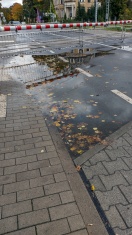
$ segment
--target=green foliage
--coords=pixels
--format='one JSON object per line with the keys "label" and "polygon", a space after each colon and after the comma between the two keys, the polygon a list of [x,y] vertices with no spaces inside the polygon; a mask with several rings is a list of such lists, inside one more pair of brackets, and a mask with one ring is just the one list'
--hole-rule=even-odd
{"label": "green foliage", "polygon": [[80,5],[80,3],[79,1],[76,13],[76,20],[78,21],[82,21],[82,22],[87,20],[87,15],[85,9],[85,7]]}
{"label": "green foliage", "polygon": [[127,4],[128,0],[112,0],[110,1],[110,5],[111,19],[113,20],[117,20],[121,19],[123,14],[124,14],[126,7],[127,9]]}

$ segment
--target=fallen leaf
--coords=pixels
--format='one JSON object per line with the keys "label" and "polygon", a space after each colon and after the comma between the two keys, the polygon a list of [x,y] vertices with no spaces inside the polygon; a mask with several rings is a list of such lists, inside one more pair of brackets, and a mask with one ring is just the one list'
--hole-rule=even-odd
{"label": "fallen leaf", "polygon": [[74,103],[82,103],[78,100],[74,100]]}
{"label": "fallen leaf", "polygon": [[81,166],[78,165],[76,168],[78,172],[79,171],[81,170]]}
{"label": "fallen leaf", "polygon": [[93,130],[98,130],[98,128],[96,127],[94,127]]}
{"label": "fallen leaf", "polygon": [[47,95],[49,96],[49,97],[53,95],[55,93],[51,93]]}
{"label": "fallen leaf", "polygon": [[67,101],[65,100],[61,101],[64,103],[67,103]]}
{"label": "fallen leaf", "polygon": [[45,152],[43,151],[45,150],[41,150],[41,153]]}
{"label": "fallen leaf", "polygon": [[95,187],[92,183],[91,188],[92,189],[90,190],[95,191]]}
{"label": "fallen leaf", "polygon": [[105,120],[100,121],[103,122],[105,122]]}
{"label": "fallen leaf", "polygon": [[88,224],[88,226],[93,226],[93,224]]}
{"label": "fallen leaf", "polygon": [[74,146],[70,148],[71,151],[75,151],[76,149],[76,147]]}
{"label": "fallen leaf", "polygon": [[83,150],[78,150],[77,152],[78,154],[82,154],[83,152]]}
{"label": "fallen leaf", "polygon": [[28,108],[26,106],[22,106],[23,110],[24,109]]}
{"label": "fallen leaf", "polygon": [[57,121],[55,122],[54,123],[54,124],[56,127],[60,127],[61,126],[59,122]]}

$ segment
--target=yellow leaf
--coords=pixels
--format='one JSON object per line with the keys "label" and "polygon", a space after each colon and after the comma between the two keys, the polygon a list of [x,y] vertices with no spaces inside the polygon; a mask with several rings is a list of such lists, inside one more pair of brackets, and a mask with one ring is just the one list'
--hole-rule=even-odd
{"label": "yellow leaf", "polygon": [[55,122],[54,123],[56,127],[60,127],[60,123],[57,121]]}
{"label": "yellow leaf", "polygon": [[95,191],[95,187],[92,183],[91,188],[92,189],[90,190]]}
{"label": "yellow leaf", "polygon": [[75,151],[76,149],[76,147],[74,146],[70,148],[71,151]]}
{"label": "yellow leaf", "polygon": [[67,101],[65,100],[61,101],[64,103],[67,103]]}
{"label": "yellow leaf", "polygon": [[84,152],[82,150],[78,150],[77,152],[78,154],[82,154]]}
{"label": "yellow leaf", "polygon": [[102,122],[105,122],[105,120],[102,120]]}
{"label": "yellow leaf", "polygon": [[47,95],[49,96],[49,97],[53,95],[55,93],[51,93]]}
{"label": "yellow leaf", "polygon": [[74,103],[82,103],[78,100],[74,100]]}
{"label": "yellow leaf", "polygon": [[93,129],[93,130],[97,130],[99,128],[96,127],[94,128]]}

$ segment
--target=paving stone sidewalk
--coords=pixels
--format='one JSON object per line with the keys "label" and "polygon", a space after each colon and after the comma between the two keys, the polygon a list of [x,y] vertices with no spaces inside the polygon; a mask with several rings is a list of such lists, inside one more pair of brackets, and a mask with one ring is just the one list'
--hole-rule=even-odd
{"label": "paving stone sidewalk", "polygon": [[100,208],[102,208],[106,216],[116,235],[132,235],[132,121],[106,139],[105,143],[108,146],[98,144],[94,149],[87,152],[77,159],[75,163],[81,165],[84,172],[89,182],[95,186],[95,194],[100,204]]}
{"label": "paving stone sidewalk", "polygon": [[17,82],[9,81],[2,81],[0,84],[0,94],[6,95],[7,102],[6,117],[0,118],[0,234],[17,235],[60,235],[64,234],[77,235],[106,235],[108,234],[84,185],[68,153],[55,130],[51,128],[50,132],[43,116],[40,110],[31,98],[25,94],[24,87]]}

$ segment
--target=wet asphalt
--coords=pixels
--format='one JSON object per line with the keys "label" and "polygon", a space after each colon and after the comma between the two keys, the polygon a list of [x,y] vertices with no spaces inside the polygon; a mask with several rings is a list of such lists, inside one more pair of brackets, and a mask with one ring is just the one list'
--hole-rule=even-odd
{"label": "wet asphalt", "polygon": [[[131,51],[132,41],[129,34],[123,41],[120,37],[109,37],[110,32],[105,32],[105,36],[102,38],[99,30],[95,38],[95,33],[91,32],[87,35],[80,36],[80,32],[72,35],[75,37],[80,38],[80,43],[63,44],[59,45],[59,34],[54,35],[58,44],[58,48],[51,42],[48,54],[58,54],[58,50],[60,51],[60,55],[67,59],[67,58],[63,51],[71,51],[71,47],[80,48],[80,46],[92,52],[91,56],[86,59],[83,63],[79,62],[72,65],[72,72],[67,67],[67,74],[62,71],[57,72],[55,77],[60,79],[51,80],[47,81],[46,77],[49,72],[51,77],[52,66],[48,68],[43,72],[44,65],[42,64],[38,67],[35,63],[32,68],[29,66],[24,67],[17,64],[15,70],[9,69],[10,75],[19,81],[27,84],[36,82],[35,86],[32,86],[28,89],[26,89],[27,94],[30,95],[39,106],[46,117],[46,119],[50,120],[50,125],[54,125],[57,127],[64,142],[73,159],[80,155],[99,142],[103,143],[103,139],[127,123],[132,119],[132,105],[113,93],[112,90],[118,90],[132,99],[132,82],[131,77],[132,69],[131,65],[132,57],[132,49]],[[30,36],[32,47],[37,41],[39,45],[34,51],[42,49],[42,37],[32,33]],[[5,62],[14,66],[16,59],[18,62],[19,52],[19,47],[14,48],[17,57],[10,58]],[[76,67],[81,68],[93,76],[92,78],[82,73],[78,73],[75,69]],[[31,54],[27,61],[24,53],[22,56],[26,65],[34,62]],[[29,37],[25,34],[22,38],[18,37],[17,38],[16,42],[26,42],[26,37]],[[47,54],[47,44],[45,48],[43,54]],[[47,42],[48,34],[43,41]],[[53,34],[50,35],[53,43]],[[42,83],[36,83],[41,79]],[[71,67],[71,63],[69,63],[69,67]],[[65,38],[65,31],[63,35]],[[53,52],[50,50],[53,48]]]}

